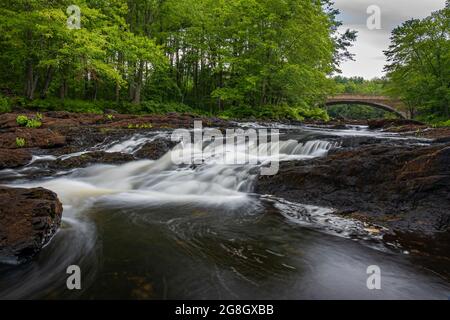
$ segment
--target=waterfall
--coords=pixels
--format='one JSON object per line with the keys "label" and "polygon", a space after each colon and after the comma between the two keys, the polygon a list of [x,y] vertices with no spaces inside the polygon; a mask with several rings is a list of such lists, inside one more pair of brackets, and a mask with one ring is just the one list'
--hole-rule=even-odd
{"label": "waterfall", "polygon": [[[121,165],[94,165],[90,167],[78,169],[68,176],[22,185],[27,187],[40,186],[55,191],[65,205],[74,205],[83,204],[87,201],[104,200],[118,202],[148,205],[150,203],[202,203],[210,205],[238,206],[250,201],[249,192],[251,192],[252,184],[258,173],[257,168],[268,161],[282,161],[308,159],[325,155],[335,144],[331,142],[319,140],[313,140],[302,143],[295,140],[280,141],[278,147],[271,143],[255,145],[238,144],[235,149],[236,158],[241,160],[248,159],[249,155],[258,157],[258,152],[265,148],[270,150],[269,155],[262,157],[259,165],[250,164],[239,160],[237,164],[226,164],[216,160],[224,154],[213,154],[213,145],[190,145],[186,146],[180,143],[172,150],[156,161],[146,160],[135,161]],[[97,147],[97,149],[109,152],[120,152],[134,153],[147,143],[162,135],[151,136],[137,135],[127,140]],[[173,153],[178,152],[184,148],[192,148],[203,151],[203,162],[199,165],[178,165],[173,163]]]}

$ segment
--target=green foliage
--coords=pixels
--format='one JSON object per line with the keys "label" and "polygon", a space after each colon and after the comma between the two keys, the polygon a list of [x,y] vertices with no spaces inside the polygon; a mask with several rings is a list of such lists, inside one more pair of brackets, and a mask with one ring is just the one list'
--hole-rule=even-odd
{"label": "green foliage", "polygon": [[189,113],[194,114],[199,112],[190,107],[184,104],[180,103],[160,103],[153,101],[146,101],[141,104],[141,112],[144,113],[158,114],[177,113]]}
{"label": "green foliage", "polygon": [[440,116],[435,114],[431,114],[425,115],[427,114],[422,114],[417,117],[417,120],[427,123],[434,127],[449,127],[450,125],[450,119],[444,116]]}
{"label": "green foliage", "polygon": [[0,95],[0,113],[6,113],[11,111],[11,107],[9,99]]}
{"label": "green foliage", "polygon": [[385,68],[389,81],[389,90],[391,94],[400,97],[407,105],[411,113],[422,116],[433,115],[450,119],[450,113],[449,107],[450,99],[450,6],[448,1],[445,8],[435,12],[422,20],[416,19],[408,20],[392,32],[390,47],[385,53],[389,63]]}
{"label": "green foliage", "polygon": [[267,106],[253,108],[248,106],[244,107],[236,107],[230,108],[220,114],[219,117],[226,119],[253,119],[276,120],[293,120],[302,121],[306,119],[311,120],[318,120],[329,121],[329,117],[326,111],[320,108],[311,108],[303,106],[291,106],[284,104],[285,105],[271,106],[267,105]]}
{"label": "green foliage", "polygon": [[350,94],[373,95],[387,95],[387,90],[386,88],[387,84],[387,80],[383,79],[375,78],[371,80],[366,80],[361,77],[353,77],[349,78],[340,76],[333,77],[335,84],[335,90],[336,94]]}
{"label": "green foliage", "polygon": [[435,127],[450,127],[450,120],[445,120],[447,121],[443,121],[437,122],[432,124],[434,128]]}
{"label": "green foliage", "polygon": [[26,140],[23,138],[16,137],[16,145],[18,148],[22,148],[25,147],[26,143]]}
{"label": "green foliage", "polygon": [[128,124],[127,129],[151,129],[153,127],[152,124],[148,123],[143,123],[145,124]]}
{"label": "green foliage", "polygon": [[299,112],[300,116],[306,119],[315,120],[321,120],[326,121],[326,122],[330,120],[330,118],[326,110],[319,108],[315,107],[317,108],[302,108],[298,109],[298,114]]}
{"label": "green foliage", "polygon": [[26,124],[26,127],[29,128],[38,128],[42,126],[42,122],[36,119],[29,119]]}
{"label": "green foliage", "polygon": [[31,109],[43,111],[65,111],[72,112],[85,113],[102,114],[104,109],[108,108],[111,104],[111,102],[101,101],[92,101],[76,100],[68,99],[62,100],[55,98],[49,98],[45,99],[38,99],[28,102],[26,106]]}
{"label": "green foliage", "polygon": [[21,126],[26,126],[29,120],[29,118],[27,116],[23,115],[18,115],[16,119],[16,123]]}
{"label": "green foliage", "polygon": [[[336,19],[338,13],[332,6],[332,1],[258,0],[168,0],[160,1],[148,0],[138,1],[116,0],[80,0],[75,2],[81,9],[81,30],[72,30],[66,27],[66,9],[72,2],[65,0],[2,0],[0,4],[0,83],[19,96],[26,87],[25,100],[17,102],[39,110],[64,110],[78,112],[102,113],[106,109],[112,108],[131,113],[193,112],[204,114],[218,114],[235,106],[265,109],[261,113],[297,117],[296,111],[286,110],[284,106],[315,105],[331,92],[332,81],[326,77],[333,72],[343,58],[350,58],[347,48],[355,38],[355,33],[350,31],[340,34],[336,31],[340,23]],[[0,101],[0,111],[8,109]],[[279,109],[267,111],[269,105]]]}
{"label": "green foliage", "polygon": [[27,127],[28,128],[38,128],[42,126],[42,121],[41,123],[42,117],[42,115],[38,113],[35,118],[31,118],[31,119],[24,115],[21,115],[17,116],[16,121],[18,125]]}
{"label": "green foliage", "polygon": [[328,114],[333,118],[337,118],[341,117],[347,119],[357,119],[359,120],[368,119],[385,118],[388,113],[382,110],[372,107],[364,105],[334,105],[336,106],[331,106],[327,108]]}

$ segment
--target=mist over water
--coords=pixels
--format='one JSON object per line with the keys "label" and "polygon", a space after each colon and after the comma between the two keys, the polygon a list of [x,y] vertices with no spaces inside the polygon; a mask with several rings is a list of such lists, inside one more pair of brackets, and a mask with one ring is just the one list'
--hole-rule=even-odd
{"label": "mist over water", "polygon": [[[28,187],[40,186],[56,192],[64,206],[63,225],[54,238],[32,262],[19,266],[0,265],[0,298],[68,298],[183,299],[276,299],[353,298],[447,298],[449,287],[444,281],[415,267],[406,256],[385,248],[358,223],[333,216],[333,208],[321,208],[252,193],[254,182],[262,167],[275,160],[284,161],[308,159],[325,156],[333,148],[339,147],[339,141],[327,138],[330,132],[294,127],[284,128],[279,147],[250,145],[251,154],[258,156],[258,148],[267,147],[272,151],[268,156],[256,159],[259,164],[249,164],[246,144],[237,146],[235,156],[242,164],[229,164],[218,161],[223,155],[213,153],[214,145],[179,145],[158,160],[139,160],[120,165],[95,165],[37,181],[18,180],[12,185]],[[135,153],[147,143],[159,137],[168,137],[165,133],[138,134],[125,140],[97,146],[93,149],[109,152]],[[383,291],[369,291],[366,286],[366,270],[369,265],[380,265],[383,271]],[[80,265],[83,277],[83,291],[69,291],[66,287],[66,268],[71,264]],[[202,154],[203,164],[173,164],[173,153],[189,147]],[[360,128],[343,131],[342,135],[371,135]],[[57,159],[46,155],[33,158],[31,166],[40,161]]]}

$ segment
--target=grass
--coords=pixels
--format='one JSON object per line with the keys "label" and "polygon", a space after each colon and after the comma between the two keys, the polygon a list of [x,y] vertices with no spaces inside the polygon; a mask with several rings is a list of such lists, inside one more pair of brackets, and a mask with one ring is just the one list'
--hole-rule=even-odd
{"label": "grass", "polygon": [[448,121],[440,121],[433,123],[432,122],[432,127],[435,128],[437,128],[450,127],[450,120],[446,120]]}
{"label": "grass", "polygon": [[146,124],[128,124],[127,129],[151,129],[153,127],[152,124],[148,123],[144,123]]}
{"label": "grass", "polygon": [[26,143],[26,140],[24,138],[16,137],[16,145],[18,148],[22,148],[25,147]]}

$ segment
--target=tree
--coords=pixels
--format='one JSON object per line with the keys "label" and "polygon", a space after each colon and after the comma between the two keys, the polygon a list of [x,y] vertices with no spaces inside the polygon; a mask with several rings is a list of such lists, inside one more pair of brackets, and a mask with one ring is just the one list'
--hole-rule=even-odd
{"label": "tree", "polygon": [[385,68],[390,84],[389,89],[391,93],[403,99],[414,113],[417,107],[422,114],[432,114],[449,119],[450,84],[450,8],[448,0],[445,8],[433,13],[428,17],[422,20],[414,19],[407,21],[392,31],[390,48],[385,52],[388,62]]}
{"label": "tree", "polygon": [[1,86],[13,89],[16,94],[23,93],[28,100],[35,99],[38,91],[41,98],[52,97],[89,100],[103,99],[118,102],[132,102],[137,105],[149,100],[164,103],[176,102],[214,113],[238,106],[262,109],[267,106],[312,106],[324,99],[332,91],[333,81],[326,76],[337,70],[340,60],[352,57],[346,50],[356,35],[352,32],[338,33],[337,13],[330,0],[311,1],[306,0],[78,0],[74,3],[81,8],[81,30],[72,30],[66,27],[66,8],[74,2],[70,0],[4,0],[0,5],[0,49]]}

